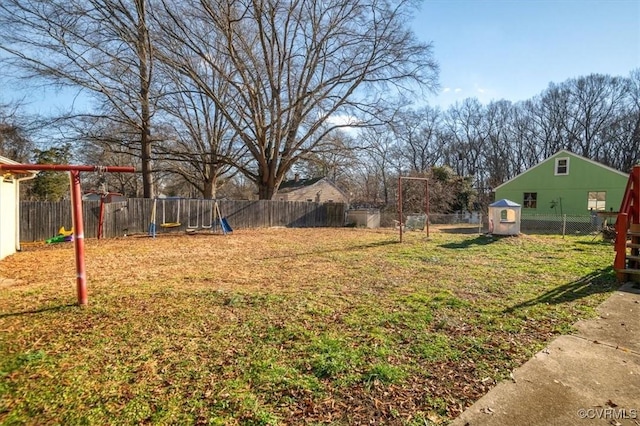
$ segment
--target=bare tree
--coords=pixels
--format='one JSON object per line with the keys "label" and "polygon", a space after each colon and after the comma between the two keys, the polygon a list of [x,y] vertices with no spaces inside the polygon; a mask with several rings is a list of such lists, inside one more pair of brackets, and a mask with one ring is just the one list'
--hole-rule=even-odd
{"label": "bare tree", "polygon": [[115,120],[121,128],[125,125],[138,136],[136,141],[141,162],[144,197],[152,197],[151,134],[151,121],[154,110],[152,99],[153,51],[148,24],[147,0],[31,0],[26,2],[21,0],[3,0],[0,4],[0,49],[6,53],[2,63],[22,72],[23,77],[31,81],[35,78],[58,87],[71,87],[88,95],[98,102],[103,118]]}
{"label": "bare tree", "polygon": [[569,80],[562,84],[570,94],[568,120],[565,122],[569,140],[574,141],[577,146],[574,149],[578,154],[603,161],[608,161],[602,154],[601,150],[606,141],[603,138],[603,131],[617,120],[617,115],[628,93],[625,79],[621,77],[614,77],[598,74],[592,74],[587,76]]}
{"label": "bare tree", "polygon": [[[164,16],[158,18],[164,29],[161,59],[193,80],[224,115],[246,147],[253,160],[251,165],[237,164],[239,170],[258,186],[260,199],[270,199],[289,170],[303,156],[309,153],[328,135],[340,127],[369,125],[390,104],[394,95],[413,89],[431,89],[436,85],[437,66],[431,57],[431,45],[418,42],[405,24],[415,2],[408,0],[389,1],[383,0],[302,0],[294,2],[281,0],[189,0],[176,4],[165,2]],[[229,82],[230,97],[221,95],[201,74],[202,66]]]}
{"label": "bare tree", "polygon": [[387,207],[395,201],[392,196],[392,188],[398,188],[395,184],[395,179],[401,172],[402,161],[399,148],[397,143],[390,128],[368,128],[361,131],[359,137],[367,148],[362,151],[361,160],[367,173],[365,175],[368,181],[366,187],[366,195],[364,198],[372,204],[381,204]]}
{"label": "bare tree", "polygon": [[426,107],[416,110],[402,110],[396,116],[391,126],[404,158],[410,163],[410,172],[424,173],[443,160],[442,113],[439,108]]}
{"label": "bare tree", "polygon": [[[503,179],[507,180],[523,172],[537,163],[544,158],[543,150],[546,149],[541,140],[547,141],[551,140],[550,132],[542,123],[538,97],[533,98],[516,104],[513,112],[514,116],[514,133],[512,142],[514,146],[513,152],[516,157],[510,174]],[[497,179],[498,183],[504,182]]]}
{"label": "bare tree", "polygon": [[487,130],[483,121],[485,112],[483,107],[476,98],[468,98],[461,103],[457,103],[448,109],[444,120],[445,130],[450,135],[450,140],[448,164],[452,167],[456,175],[461,176],[475,176],[481,168],[481,161],[487,138]]}
{"label": "bare tree", "polygon": [[601,156],[607,159],[609,165],[622,171],[629,172],[633,166],[637,164],[640,160],[640,69],[634,69],[626,80],[625,89],[626,96],[624,102],[615,110],[615,119],[610,121],[609,125],[603,130],[603,136],[604,144]]}
{"label": "bare tree", "polygon": [[342,131],[336,131],[331,134],[326,136],[313,150],[305,155],[301,156],[297,164],[293,166],[294,171],[304,173],[310,177],[327,177],[331,179],[335,182],[346,183],[345,179],[349,174],[349,169],[352,168],[356,160],[356,151],[362,147],[356,145],[354,138]]}
{"label": "bare tree", "polygon": [[[196,189],[205,198],[214,198],[223,177],[230,179],[237,171],[234,165],[246,163],[246,149],[241,143],[236,132],[229,123],[225,116],[212,99],[201,91],[188,77],[178,75],[171,69],[165,69],[163,75],[168,79],[167,86],[168,94],[161,99],[160,106],[166,123],[166,127],[170,127],[170,137],[163,143],[156,144],[155,154],[160,161],[159,168],[178,175]],[[213,74],[209,76],[209,85],[214,88],[222,100],[228,87],[228,82]]]}
{"label": "bare tree", "polygon": [[515,125],[515,107],[508,101],[502,100],[489,103],[485,110],[484,122],[486,127],[487,143],[483,151],[481,163],[476,179],[479,184],[477,189],[482,193],[487,188],[496,186],[514,176],[514,169],[517,169],[519,145]]}
{"label": "bare tree", "polygon": [[[98,115],[82,115],[70,120],[60,120],[59,133],[65,134],[81,147],[76,153],[77,160],[85,163],[100,165],[130,166],[136,169],[141,169],[141,159],[139,153],[139,139],[137,133],[132,131],[128,122],[121,122]],[[99,191],[105,190],[110,192],[114,191],[132,197],[140,197],[144,196],[141,179],[138,175],[130,173],[92,173],[86,175],[83,179],[84,186],[89,189]]]}

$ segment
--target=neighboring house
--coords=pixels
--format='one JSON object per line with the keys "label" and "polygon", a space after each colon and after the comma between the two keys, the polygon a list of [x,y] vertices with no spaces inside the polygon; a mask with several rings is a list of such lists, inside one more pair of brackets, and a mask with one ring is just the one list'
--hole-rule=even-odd
{"label": "neighboring house", "polygon": [[292,180],[282,182],[276,194],[272,199],[282,201],[302,201],[322,203],[326,202],[345,203],[349,201],[347,194],[338,187],[334,182],[329,179],[324,177],[309,179],[301,179],[297,176]]}
{"label": "neighboring house", "polygon": [[522,216],[529,214],[553,214],[585,215],[599,211],[618,211],[624,194],[628,178],[627,174],[565,150],[562,150],[508,181],[495,188],[495,199],[507,199],[522,205]]}
{"label": "neighboring house", "polygon": [[[31,179],[36,176],[36,172],[28,171],[13,172],[0,170],[0,259],[12,254],[20,249],[19,226],[19,193],[19,185],[20,181]],[[0,156],[0,164],[20,164],[7,158]]]}

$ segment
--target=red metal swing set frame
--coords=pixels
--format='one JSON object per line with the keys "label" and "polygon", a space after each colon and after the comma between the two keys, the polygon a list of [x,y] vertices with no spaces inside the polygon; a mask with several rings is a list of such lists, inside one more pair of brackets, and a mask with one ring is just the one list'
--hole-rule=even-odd
{"label": "red metal swing set frame", "polygon": [[86,274],[84,256],[84,232],[82,206],[82,194],[80,182],[80,172],[108,172],[131,173],[135,172],[134,167],[113,166],[60,165],[42,164],[35,165],[24,164],[0,164],[0,171],[61,171],[69,172],[71,187],[71,198],[73,225],[73,236],[75,257],[76,273],[76,285],[78,304],[85,307],[88,303]]}
{"label": "red metal swing set frame", "polygon": [[401,244],[403,240],[403,229],[404,225],[403,214],[403,199],[402,184],[403,180],[422,181],[425,185],[425,211],[426,219],[425,217],[426,234],[429,238],[429,189],[428,178],[415,177],[403,176],[399,176],[398,181],[398,215],[399,237]]}

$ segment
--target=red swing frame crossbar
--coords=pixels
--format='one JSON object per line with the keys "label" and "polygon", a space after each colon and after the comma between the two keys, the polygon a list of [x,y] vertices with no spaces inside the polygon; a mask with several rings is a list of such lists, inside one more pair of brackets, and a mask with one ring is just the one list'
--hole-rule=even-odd
{"label": "red swing frame crossbar", "polygon": [[97,166],[75,165],[63,165],[41,164],[34,165],[26,164],[0,164],[0,170],[11,171],[69,171],[71,187],[71,200],[73,224],[73,235],[75,259],[76,271],[76,285],[78,304],[85,307],[88,303],[86,275],[84,256],[84,233],[82,203],[82,194],[80,182],[80,172],[108,172],[131,173],[135,172],[134,167],[118,166]]}

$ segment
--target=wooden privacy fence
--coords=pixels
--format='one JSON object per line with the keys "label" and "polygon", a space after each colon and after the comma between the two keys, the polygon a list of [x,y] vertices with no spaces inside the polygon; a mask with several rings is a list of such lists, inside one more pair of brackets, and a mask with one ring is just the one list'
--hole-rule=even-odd
{"label": "wooden privacy fence", "polygon": [[[345,211],[345,203],[326,203],[275,201],[262,200],[252,201],[217,200],[221,214],[233,229],[257,228],[278,226],[287,227],[340,227],[344,225]],[[174,232],[183,232],[190,228],[211,231],[219,231],[219,223],[213,221],[214,200],[188,199],[157,199],[156,204],[156,215],[157,233]],[[20,207],[20,241],[25,242],[41,241],[55,236],[62,225],[69,230],[72,226],[70,201],[51,202],[37,201],[22,201]],[[150,225],[154,199],[131,198],[126,201],[104,204],[103,237],[110,238],[131,234],[147,233]],[[83,201],[84,229],[86,238],[97,238],[100,205],[100,201]]]}

